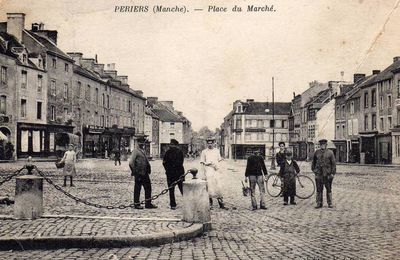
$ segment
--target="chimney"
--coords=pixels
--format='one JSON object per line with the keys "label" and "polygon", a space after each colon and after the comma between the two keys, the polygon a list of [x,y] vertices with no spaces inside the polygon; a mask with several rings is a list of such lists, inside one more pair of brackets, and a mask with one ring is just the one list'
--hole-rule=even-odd
{"label": "chimney", "polygon": [[374,75],[376,75],[380,73],[380,70],[373,70],[372,73]]}
{"label": "chimney", "polygon": [[246,102],[250,103],[255,101],[253,100],[255,99],[246,99]]}
{"label": "chimney", "polygon": [[118,78],[116,79],[121,81],[123,85],[128,85],[128,76],[122,76],[118,75],[117,77]]}
{"label": "chimney", "polygon": [[105,70],[115,70],[115,63],[109,63],[111,64],[107,64],[107,69]]}
{"label": "chimney", "polygon": [[147,97],[147,105],[150,107],[154,107],[152,106],[158,102],[158,97]]}
{"label": "chimney", "polygon": [[98,74],[103,75],[104,71],[104,64],[100,64],[96,63],[95,62],[93,70],[98,73]]}
{"label": "chimney", "polygon": [[363,74],[357,73],[353,75],[353,82],[356,83],[365,78],[366,74]]}
{"label": "chimney", "polygon": [[19,42],[22,42],[22,32],[25,26],[25,14],[23,13],[7,13],[7,33],[15,36]]}
{"label": "chimney", "polygon": [[400,60],[400,56],[395,56],[397,57],[393,57],[393,63],[394,63]]}
{"label": "chimney", "polygon": [[183,116],[183,112],[177,111],[177,114],[182,117]]}
{"label": "chimney", "polygon": [[293,92],[293,98],[297,97],[296,96],[295,92]]}
{"label": "chimney", "polygon": [[143,91],[139,90],[136,90],[135,93],[140,96],[143,97]]}
{"label": "chimney", "polygon": [[32,32],[36,32],[40,30],[40,24],[36,23],[32,23],[31,28]]}
{"label": "chimney", "polygon": [[161,101],[162,104],[170,108],[170,109],[174,109],[173,106],[173,101]]}
{"label": "chimney", "polygon": [[71,56],[71,57],[75,62],[77,65],[81,66],[81,62],[83,55],[82,53],[78,52],[67,52],[68,55]]}

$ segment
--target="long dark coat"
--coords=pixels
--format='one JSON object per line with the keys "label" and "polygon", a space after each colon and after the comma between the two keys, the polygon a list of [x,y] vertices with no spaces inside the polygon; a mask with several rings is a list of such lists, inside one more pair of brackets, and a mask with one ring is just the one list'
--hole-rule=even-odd
{"label": "long dark coat", "polygon": [[163,165],[166,171],[166,174],[168,178],[176,179],[177,178],[184,174],[184,169],[183,165],[184,161],[184,156],[182,150],[177,147],[170,147],[165,154],[163,160]]}

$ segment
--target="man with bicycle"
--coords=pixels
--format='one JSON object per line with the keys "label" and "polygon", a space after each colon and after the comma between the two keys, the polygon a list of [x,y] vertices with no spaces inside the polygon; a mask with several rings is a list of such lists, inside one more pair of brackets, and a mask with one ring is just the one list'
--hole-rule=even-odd
{"label": "man with bicycle", "polygon": [[317,188],[316,201],[317,205],[316,208],[322,208],[323,202],[323,188],[325,185],[327,195],[327,199],[328,207],[331,208],[333,207],[332,202],[332,183],[334,176],[336,173],[336,166],[335,157],[332,151],[327,148],[327,139],[323,139],[319,141],[320,149],[315,152],[313,158],[311,170],[315,173],[316,187]]}

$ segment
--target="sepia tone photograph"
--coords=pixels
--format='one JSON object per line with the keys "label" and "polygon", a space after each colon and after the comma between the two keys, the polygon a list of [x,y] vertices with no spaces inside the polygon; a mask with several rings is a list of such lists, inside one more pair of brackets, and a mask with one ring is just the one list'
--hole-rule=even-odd
{"label": "sepia tone photograph", "polygon": [[344,259],[398,259],[400,254],[400,25],[400,0],[207,0],[0,0],[0,259]]}

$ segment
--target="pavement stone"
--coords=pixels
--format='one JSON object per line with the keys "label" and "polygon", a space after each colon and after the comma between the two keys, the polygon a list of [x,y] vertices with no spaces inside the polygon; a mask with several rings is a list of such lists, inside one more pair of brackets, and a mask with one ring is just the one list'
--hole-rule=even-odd
{"label": "pavement stone", "polygon": [[[240,180],[244,177],[245,161],[225,161],[222,167],[224,182],[226,189],[225,200],[229,206],[236,206],[236,210],[220,210],[214,206],[212,210],[212,221],[213,229],[202,236],[186,241],[177,242],[149,248],[142,247],[98,249],[68,249],[48,250],[0,251],[0,258],[9,259],[114,259],[190,259],[397,259],[400,254],[400,176],[398,167],[383,167],[349,165],[339,165],[333,186],[334,208],[330,209],[326,207],[319,210],[314,209],[315,197],[305,200],[297,199],[298,206],[283,206],[282,198],[272,198],[267,196],[267,210],[250,211],[250,198],[242,195]],[[112,161],[85,161],[78,164],[77,187],[68,190],[91,201],[99,203],[131,203],[133,187],[126,162],[120,167],[112,165]],[[107,216],[180,218],[182,197],[177,193],[178,210],[173,211],[168,208],[168,194],[155,202],[160,208],[155,210],[107,210],[92,208],[78,204],[61,195],[54,189],[45,184],[45,214],[67,214]],[[152,161],[153,172],[151,176],[155,194],[167,186],[160,161]],[[52,164],[43,162],[37,164],[51,175],[59,184],[61,180]],[[7,183],[0,187],[0,196],[13,193],[15,184]],[[0,164],[0,174],[16,168],[20,164]],[[309,162],[299,162],[302,172],[311,176]],[[0,214],[11,214],[12,207],[0,206]],[[198,165],[198,160],[186,163],[186,168]],[[79,229],[90,233],[90,228],[85,229],[83,224]],[[108,232],[112,229],[102,228]]]}

